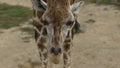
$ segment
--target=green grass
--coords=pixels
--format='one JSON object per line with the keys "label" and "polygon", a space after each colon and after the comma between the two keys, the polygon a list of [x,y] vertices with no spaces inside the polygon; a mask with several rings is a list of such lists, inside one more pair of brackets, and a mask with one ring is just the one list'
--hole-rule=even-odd
{"label": "green grass", "polygon": [[111,3],[111,0],[102,0],[101,4],[106,4],[106,5]]}
{"label": "green grass", "polygon": [[[111,4],[111,0],[101,0],[100,4]],[[84,0],[87,2],[92,3],[96,3],[96,0]],[[118,3],[120,3],[120,0],[118,0]]]}
{"label": "green grass", "polygon": [[[110,4],[111,2],[111,0],[102,0],[101,3],[102,4]],[[96,0],[85,0],[86,2],[95,3],[96,3]]]}
{"label": "green grass", "polygon": [[87,3],[95,3],[95,0],[83,0]]}
{"label": "green grass", "polygon": [[25,23],[23,22],[30,20],[28,19],[32,18],[32,10],[28,9],[30,8],[19,6],[12,6],[5,4],[0,4],[0,28],[5,29],[12,28],[10,27],[20,26],[20,24]]}
{"label": "green grass", "polygon": [[120,10],[120,3],[116,5],[119,10]]}
{"label": "green grass", "polygon": [[102,2],[100,3],[105,4],[110,4],[112,2],[109,0],[102,0]]}

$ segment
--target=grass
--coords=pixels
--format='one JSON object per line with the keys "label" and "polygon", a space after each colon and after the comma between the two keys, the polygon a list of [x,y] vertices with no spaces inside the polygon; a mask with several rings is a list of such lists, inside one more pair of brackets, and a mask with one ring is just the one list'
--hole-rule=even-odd
{"label": "grass", "polygon": [[30,42],[30,38],[33,38],[31,36],[27,36],[22,38],[23,42],[27,43]]}
{"label": "grass", "polygon": [[0,28],[5,29],[12,28],[10,27],[20,26],[20,24],[25,23],[23,22],[30,20],[28,19],[32,18],[32,10],[28,9],[30,8],[19,6],[12,6],[5,4],[0,4]]}
{"label": "grass", "polygon": [[27,33],[32,36],[34,36],[34,32],[33,28],[27,27],[23,27],[25,28],[20,28],[20,30]]}
{"label": "grass", "polygon": [[39,68],[41,64],[39,63],[41,62],[29,60],[25,62],[23,62],[20,64],[18,64],[18,68]]}
{"label": "grass", "polygon": [[116,5],[119,10],[120,8],[120,3]]}
{"label": "grass", "polygon": [[[101,0],[100,4],[107,5],[111,4],[111,0]],[[88,3],[96,3],[96,0],[84,0]],[[120,9],[120,0],[118,0],[118,3],[114,5],[117,6],[118,9]]]}
{"label": "grass", "polygon": [[27,43],[28,42],[30,42],[30,38],[33,38],[34,36],[34,32],[33,28],[27,27],[23,27],[25,28],[21,28],[19,29],[23,32],[25,32],[30,36],[23,37],[23,39],[22,37],[23,41]]}
{"label": "grass", "polygon": [[[111,0],[101,0],[101,2],[99,3],[104,4],[110,4]],[[95,3],[96,3],[96,0],[85,0],[86,2]]]}

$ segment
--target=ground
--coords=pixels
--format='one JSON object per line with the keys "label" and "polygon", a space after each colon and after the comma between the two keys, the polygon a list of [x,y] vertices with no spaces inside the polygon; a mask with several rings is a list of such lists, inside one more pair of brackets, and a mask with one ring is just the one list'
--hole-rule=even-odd
{"label": "ground", "polygon": [[[110,5],[103,6],[103,5],[88,4],[81,8],[79,15],[79,20],[81,23],[83,33],[77,34],[74,38],[74,44],[72,52],[72,67],[70,68],[120,68],[120,58],[119,60],[120,54],[120,10],[117,10],[114,6]],[[34,39],[30,39],[30,42],[27,43],[22,41],[24,40],[20,39],[27,35],[26,33],[22,32],[16,27],[6,30],[4,30],[0,29],[0,68],[19,68],[22,66],[20,65],[27,66],[24,68],[30,68],[30,63],[26,63],[29,62],[39,62],[39,56],[37,51],[37,47],[34,41]],[[0,3],[6,3],[12,5],[17,5],[17,4],[28,7],[32,7],[30,0],[0,0]],[[58,65],[58,66],[54,68],[63,68]]]}

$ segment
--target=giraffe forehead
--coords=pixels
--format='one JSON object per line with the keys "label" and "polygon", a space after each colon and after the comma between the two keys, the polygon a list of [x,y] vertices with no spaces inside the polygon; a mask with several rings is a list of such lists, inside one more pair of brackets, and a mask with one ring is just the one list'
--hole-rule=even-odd
{"label": "giraffe forehead", "polygon": [[48,2],[47,2],[49,7],[57,7],[55,6],[59,5],[67,7],[70,5],[70,1],[68,0],[48,0]]}
{"label": "giraffe forehead", "polygon": [[68,10],[60,9],[62,10],[59,9],[57,10],[55,10],[51,12],[49,11],[46,12],[48,13],[45,13],[43,17],[45,18],[43,19],[46,19],[49,23],[53,23],[58,24],[56,23],[62,24],[68,21],[69,20],[73,20],[74,18],[73,14],[71,14],[73,13]]}

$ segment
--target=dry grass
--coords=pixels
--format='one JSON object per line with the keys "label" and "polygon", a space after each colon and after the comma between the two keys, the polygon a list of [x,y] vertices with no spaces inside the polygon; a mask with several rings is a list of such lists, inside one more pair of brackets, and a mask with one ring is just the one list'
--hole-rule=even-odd
{"label": "dry grass", "polygon": [[29,60],[27,61],[23,63],[23,62],[19,64],[18,63],[18,68],[39,68],[40,66],[40,62]]}

